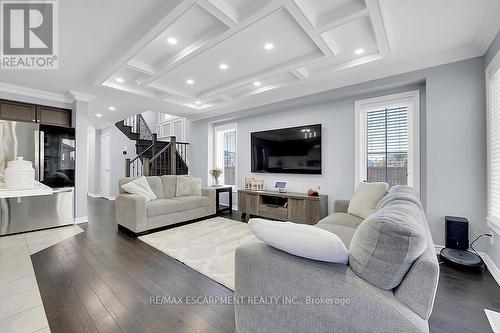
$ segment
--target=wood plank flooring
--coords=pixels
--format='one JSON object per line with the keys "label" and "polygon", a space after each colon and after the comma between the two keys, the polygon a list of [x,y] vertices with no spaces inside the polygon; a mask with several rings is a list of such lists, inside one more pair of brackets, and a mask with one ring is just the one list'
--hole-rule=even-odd
{"label": "wood plank flooring", "polygon": [[[235,332],[234,310],[232,305],[156,305],[150,303],[150,297],[214,296],[231,297],[233,293],[228,289],[137,239],[131,238],[117,231],[114,221],[114,203],[106,200],[89,198],[89,223],[81,225],[85,232],[36,254],[31,257],[50,327],[52,332],[151,332],[196,333]],[[434,311],[430,320],[431,332],[492,332],[484,312],[484,307],[500,312],[500,289],[489,273],[478,274],[461,272],[454,269],[442,266],[440,282]],[[239,213],[225,216],[239,220]]]}

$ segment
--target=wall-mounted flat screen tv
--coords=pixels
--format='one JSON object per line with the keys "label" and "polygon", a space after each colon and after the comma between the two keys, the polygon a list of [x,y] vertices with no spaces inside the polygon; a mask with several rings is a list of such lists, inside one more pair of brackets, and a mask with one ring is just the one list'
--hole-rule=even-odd
{"label": "wall-mounted flat screen tv", "polygon": [[255,173],[279,173],[302,174],[321,174],[322,170],[321,159],[321,124],[312,125],[281,129],[271,130],[251,133],[251,171]]}

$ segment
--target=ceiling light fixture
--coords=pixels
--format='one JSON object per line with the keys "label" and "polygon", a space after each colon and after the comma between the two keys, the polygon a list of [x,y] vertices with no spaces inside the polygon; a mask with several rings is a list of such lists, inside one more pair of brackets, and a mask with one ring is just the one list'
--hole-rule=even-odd
{"label": "ceiling light fixture", "polygon": [[174,45],[178,43],[178,40],[177,39],[173,37],[169,37],[168,39],[167,37],[167,42],[172,45]]}
{"label": "ceiling light fixture", "polygon": [[197,104],[198,105],[202,104],[201,103],[201,101],[198,100],[194,102]]}
{"label": "ceiling light fixture", "polygon": [[103,115],[99,113],[95,115],[97,116],[95,117],[101,118],[102,116]]}
{"label": "ceiling light fixture", "polygon": [[118,77],[114,80],[119,83],[124,83],[124,79],[120,77]]}
{"label": "ceiling light fixture", "polygon": [[270,43],[266,43],[264,46],[265,49],[268,50],[272,50],[274,48],[274,44]]}
{"label": "ceiling light fixture", "polygon": [[364,53],[366,51],[362,48],[359,48],[354,51],[354,52],[356,55],[360,55]]}
{"label": "ceiling light fixture", "polygon": [[261,82],[260,81],[256,81],[252,84],[255,84],[253,85],[257,87],[261,86]]}
{"label": "ceiling light fixture", "polygon": [[117,108],[113,106],[109,106],[108,109],[111,111],[115,111],[116,109]]}
{"label": "ceiling light fixture", "polygon": [[228,69],[228,65],[224,63],[221,63],[219,66],[220,69],[222,70],[226,70]]}
{"label": "ceiling light fixture", "polygon": [[190,79],[187,79],[186,82],[188,85],[193,85],[194,84],[194,80]]}

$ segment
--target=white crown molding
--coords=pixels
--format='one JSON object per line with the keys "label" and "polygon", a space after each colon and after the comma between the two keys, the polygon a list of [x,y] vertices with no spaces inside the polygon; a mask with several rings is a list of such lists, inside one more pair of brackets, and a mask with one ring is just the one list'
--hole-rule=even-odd
{"label": "white crown molding", "polygon": [[72,99],[66,95],[62,94],[55,93],[47,91],[35,89],[27,87],[10,84],[8,83],[0,82],[0,91],[3,92],[9,93],[26,96],[34,98],[38,98],[62,103],[71,103]]}
{"label": "white crown molding", "polygon": [[93,95],[88,94],[72,90],[69,91],[69,96],[73,97],[72,98],[72,102],[76,101],[89,102],[95,98],[95,96]]}
{"label": "white crown molding", "polygon": [[484,21],[482,26],[478,34],[478,39],[475,44],[477,48],[481,51],[483,56],[485,54],[500,30],[500,21],[498,18],[498,14],[500,11],[500,1],[495,1],[492,7],[488,13],[488,15]]}

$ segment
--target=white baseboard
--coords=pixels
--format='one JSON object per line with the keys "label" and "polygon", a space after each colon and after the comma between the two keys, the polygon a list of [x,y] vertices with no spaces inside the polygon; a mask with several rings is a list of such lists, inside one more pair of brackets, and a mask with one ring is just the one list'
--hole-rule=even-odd
{"label": "white baseboard", "polygon": [[85,217],[78,217],[74,219],[75,223],[78,224],[83,223],[87,223],[88,221],[88,216],[83,216]]}
{"label": "white baseboard", "polygon": [[497,283],[499,286],[500,284],[500,272],[499,268],[495,265],[492,259],[485,253],[480,253],[481,256],[483,260],[489,271]]}
{"label": "white baseboard", "polygon": [[[500,269],[494,264],[493,260],[489,257],[487,253],[483,252],[478,252],[479,256],[481,257],[485,264],[488,270],[491,274],[499,286],[500,286]],[[438,245],[434,245],[435,250],[438,255],[443,248],[444,248],[444,246]]]}

